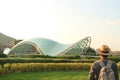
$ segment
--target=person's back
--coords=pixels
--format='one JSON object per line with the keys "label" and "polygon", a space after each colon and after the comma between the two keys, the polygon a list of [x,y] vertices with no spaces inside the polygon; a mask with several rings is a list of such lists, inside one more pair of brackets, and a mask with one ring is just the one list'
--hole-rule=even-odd
{"label": "person's back", "polygon": [[115,76],[112,68],[111,67],[113,62],[110,60],[109,59],[106,65],[105,65],[103,61],[100,61],[98,62],[101,67],[101,70],[100,71],[98,80],[115,80]]}
{"label": "person's back", "polygon": [[[101,74],[100,71],[101,71],[102,67],[101,63],[103,63],[103,65],[107,66],[107,64],[110,64],[110,67],[112,70],[114,74],[114,76],[113,77],[115,77],[115,79],[113,79],[113,80],[119,80],[119,75],[118,75],[118,67],[117,67],[117,64],[114,61],[108,60],[107,56],[108,57],[108,55],[110,55],[111,54],[111,52],[109,48],[107,45],[102,45],[100,48],[101,48],[96,50],[97,53],[100,55],[101,59],[96,61],[92,65],[89,73],[89,80],[104,80],[104,79],[100,79],[103,78],[105,76],[105,74],[104,75],[102,74],[102,77],[101,77]],[[110,63],[109,61],[111,61]],[[112,76],[111,77],[112,77]],[[101,77],[101,78],[100,78]],[[112,80],[112,79],[111,80]]]}

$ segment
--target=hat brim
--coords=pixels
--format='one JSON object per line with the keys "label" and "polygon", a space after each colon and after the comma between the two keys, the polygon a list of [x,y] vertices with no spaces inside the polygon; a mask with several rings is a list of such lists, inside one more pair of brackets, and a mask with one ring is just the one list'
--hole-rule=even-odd
{"label": "hat brim", "polygon": [[96,49],[96,53],[104,55],[111,55],[112,53],[111,49],[108,53],[104,53],[99,50],[101,49]]}

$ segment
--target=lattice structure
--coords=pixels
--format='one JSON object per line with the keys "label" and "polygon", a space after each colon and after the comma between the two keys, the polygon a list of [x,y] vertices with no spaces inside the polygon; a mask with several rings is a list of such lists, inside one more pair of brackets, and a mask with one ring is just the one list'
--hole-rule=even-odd
{"label": "lattice structure", "polygon": [[91,42],[91,37],[87,37],[75,43],[67,49],[58,55],[61,55],[59,56],[66,55],[84,55],[88,53],[86,53],[87,51],[90,46]]}
{"label": "lattice structure", "polygon": [[89,37],[87,37],[73,44],[62,44],[55,41],[43,38],[36,38],[22,41],[18,43],[14,46],[12,47],[8,54],[9,55],[17,55],[28,54],[32,54],[33,52],[33,54],[37,53],[35,54],[48,55],[54,56],[69,55],[85,55],[91,43],[91,38]]}

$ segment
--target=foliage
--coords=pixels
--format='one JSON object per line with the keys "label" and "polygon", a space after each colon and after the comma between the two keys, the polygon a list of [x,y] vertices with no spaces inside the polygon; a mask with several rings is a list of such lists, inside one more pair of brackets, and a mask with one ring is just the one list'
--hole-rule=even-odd
{"label": "foliage", "polygon": [[0,58],[6,58],[8,56],[6,54],[0,53]]}
{"label": "foliage", "polygon": [[1,65],[0,72],[1,70],[0,74],[17,73],[15,72],[30,72],[45,71],[82,71],[83,70],[88,71],[90,69],[91,63],[87,64],[89,63],[15,63],[11,64],[7,63],[3,65],[3,68]]}
{"label": "foliage", "polygon": [[25,54],[23,55],[16,55],[18,56],[14,55],[10,55],[9,57],[16,58],[16,57],[23,58],[48,58],[61,59],[80,59],[80,56],[76,55],[72,55],[71,57],[71,55],[61,56],[54,56],[44,55],[32,54]]}
{"label": "foliage", "polygon": [[16,63],[32,63],[30,62],[35,63],[80,63],[78,62],[85,63],[83,62],[87,63],[91,63],[94,62],[94,59],[89,60],[87,59],[82,60],[84,59],[61,59],[57,58],[59,59],[55,58],[57,59],[51,58],[0,58],[0,62],[2,66],[3,65],[7,63],[11,63],[9,64]]}
{"label": "foliage", "polygon": [[[92,63],[96,60],[99,60],[101,58],[98,56],[85,56],[83,57],[80,59],[81,58],[77,59],[70,59],[63,57],[65,58],[0,58],[0,62],[2,66],[3,65],[7,63],[11,63],[9,64],[16,63],[32,63],[30,62],[35,63],[80,63],[78,62],[83,63]],[[112,57],[108,57],[109,59],[115,61],[117,64],[120,60],[120,57],[114,57],[110,56]]]}
{"label": "foliage", "polygon": [[[7,63],[2,66],[0,64],[0,74],[8,74],[13,73],[28,72],[34,72],[49,71],[89,71],[92,64],[93,63],[15,63],[11,64]],[[120,72],[120,63],[116,64],[118,65],[118,68]]]}
{"label": "foliage", "polygon": [[120,56],[115,56],[117,57],[114,56],[110,56],[112,57],[108,57],[109,59],[115,61],[117,64],[120,60]]}

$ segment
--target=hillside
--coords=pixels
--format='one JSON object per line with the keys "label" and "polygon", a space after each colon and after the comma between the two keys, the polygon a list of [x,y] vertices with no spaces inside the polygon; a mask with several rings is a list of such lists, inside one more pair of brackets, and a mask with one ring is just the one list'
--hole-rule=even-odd
{"label": "hillside", "polygon": [[15,41],[17,40],[13,38],[6,35],[2,33],[0,33],[0,47],[10,47],[11,46],[11,42],[14,41]]}

